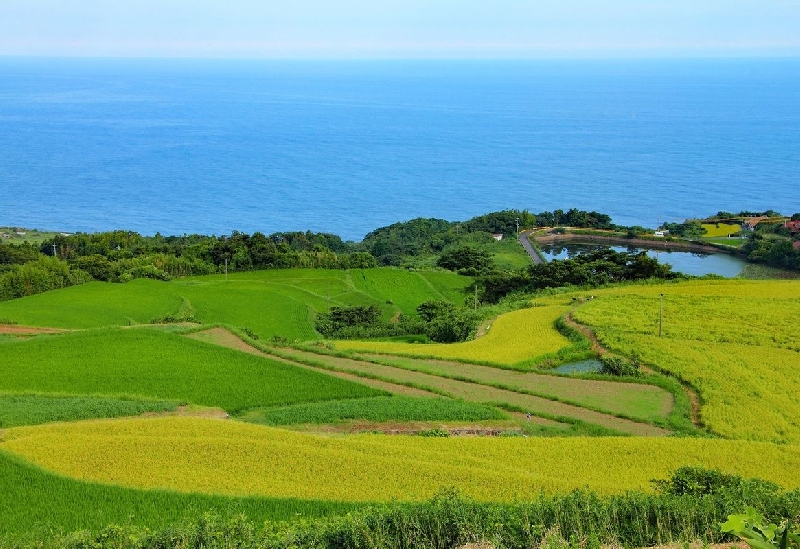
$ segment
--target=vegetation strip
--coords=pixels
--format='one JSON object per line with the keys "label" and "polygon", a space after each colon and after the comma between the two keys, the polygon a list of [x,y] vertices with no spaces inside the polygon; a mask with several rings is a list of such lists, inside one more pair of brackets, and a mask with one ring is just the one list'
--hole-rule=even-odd
{"label": "vegetation strip", "polygon": [[412,386],[394,383],[375,378],[367,377],[327,368],[315,367],[313,365],[288,359],[273,350],[273,353],[268,353],[245,342],[242,338],[223,328],[218,327],[190,333],[187,337],[212,343],[258,356],[264,357],[281,363],[321,373],[390,393],[408,396],[421,397],[435,397],[441,394]]}
{"label": "vegetation strip", "polygon": [[337,369],[374,375],[381,378],[436,388],[454,397],[475,402],[503,402],[523,407],[532,412],[560,416],[572,417],[600,425],[624,433],[645,436],[663,436],[670,433],[665,429],[653,426],[528,394],[515,392],[475,383],[457,380],[391,366],[291,349],[282,349],[281,353],[285,356],[300,360],[324,361]]}
{"label": "vegetation strip", "polygon": [[449,378],[482,384],[502,389],[529,394],[617,415],[647,421],[666,418],[670,413],[673,403],[672,395],[661,388],[643,384],[609,381],[591,380],[527,372],[520,372],[464,363],[396,357],[385,355],[356,355],[356,357],[378,363]]}

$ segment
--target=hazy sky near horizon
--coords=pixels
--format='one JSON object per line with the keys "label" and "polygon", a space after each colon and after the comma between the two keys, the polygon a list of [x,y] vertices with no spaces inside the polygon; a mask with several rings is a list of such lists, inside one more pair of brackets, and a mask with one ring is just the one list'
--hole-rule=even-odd
{"label": "hazy sky near horizon", "polygon": [[316,58],[504,58],[800,55],[800,0],[280,0],[0,0],[0,55],[76,56]]}

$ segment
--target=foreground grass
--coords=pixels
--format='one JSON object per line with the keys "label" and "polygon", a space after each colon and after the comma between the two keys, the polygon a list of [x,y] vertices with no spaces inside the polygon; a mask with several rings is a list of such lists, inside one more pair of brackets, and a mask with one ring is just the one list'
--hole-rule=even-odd
{"label": "foreground grass", "polygon": [[328,400],[377,396],[385,393],[352,382],[177,335],[148,329],[106,329],[35,338],[25,341],[3,343],[0,365],[0,391],[82,395],[142,397],[149,399],[162,399],[222,408],[233,415],[249,408]]}
{"label": "foreground grass", "polygon": [[496,409],[464,401],[440,398],[418,398],[398,396],[389,396],[305,404],[248,411],[241,419],[245,421],[267,425],[332,424],[348,420],[363,420],[376,422],[399,421],[474,421],[507,419],[507,415]]}
{"label": "foreground grass", "polygon": [[441,486],[453,486],[482,501],[528,500],[541,491],[552,493],[587,487],[602,494],[616,494],[631,490],[651,490],[650,479],[664,477],[681,465],[702,465],[745,476],[757,475],[792,489],[799,486],[800,446],[709,439],[579,438],[431,438],[399,436],[359,435],[343,438],[331,438],[224,420],[174,417],[166,418],[110,420],[6,429],[0,447],[41,466],[77,479],[141,488],[221,494],[240,497],[253,496],[339,501],[418,501],[431,497]]}

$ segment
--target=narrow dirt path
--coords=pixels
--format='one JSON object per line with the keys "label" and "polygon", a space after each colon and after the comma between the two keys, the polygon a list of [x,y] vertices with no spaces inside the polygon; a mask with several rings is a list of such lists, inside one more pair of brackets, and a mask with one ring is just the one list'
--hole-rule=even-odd
{"label": "narrow dirt path", "polygon": [[24,326],[4,324],[0,324],[0,334],[8,335],[29,336],[43,334],[55,334],[67,332],[71,330],[53,328],[39,327]]}
{"label": "narrow dirt path", "polygon": [[[553,416],[571,417],[621,432],[641,436],[664,436],[671,433],[665,429],[572,405],[535,396],[464,381],[456,380],[390,366],[287,348],[279,350],[284,358],[258,350],[221,327],[188,334],[191,337],[313,370],[325,373],[399,394],[414,394],[418,396],[435,396],[431,392],[402,385],[408,383],[421,387],[429,387],[436,391],[441,391],[453,397],[475,402],[505,402],[533,412]],[[331,369],[306,363],[317,361],[330,365]]]}
{"label": "narrow dirt path", "polygon": [[575,321],[570,311],[565,317],[565,323],[571,328],[579,332],[590,341],[592,351],[601,356],[608,353],[608,350],[600,343],[595,334],[590,328]]}
{"label": "narrow dirt path", "polygon": [[[573,318],[572,313],[568,313],[565,317],[565,323],[589,339],[592,350],[601,356],[609,352],[598,340],[595,333],[588,327],[577,322]],[[701,418],[701,407],[699,395],[690,387],[681,382],[681,385],[684,392],[687,396],[690,402],[690,418],[693,424],[699,428],[704,428]],[[642,364],[640,367],[642,371],[648,374],[656,374],[656,371]]]}
{"label": "narrow dirt path", "polygon": [[316,368],[264,352],[246,343],[232,333],[222,328],[212,328],[204,331],[187,334],[188,337],[226,347],[250,354],[267,358],[279,362],[306,369],[320,372],[343,379],[395,394],[419,397],[437,397],[440,395],[424,390],[375,379],[366,378],[353,374],[328,370],[320,368]]}
{"label": "narrow dirt path", "polygon": [[567,417],[602,426],[615,431],[640,436],[662,436],[669,435],[670,431],[644,423],[527,393],[493,387],[476,382],[460,380],[384,364],[379,364],[356,359],[325,355],[297,349],[287,348],[280,350],[281,354],[299,362],[323,362],[335,370],[370,376],[397,383],[408,383],[418,387],[429,387],[452,397],[479,403],[504,403],[519,407],[534,414]]}

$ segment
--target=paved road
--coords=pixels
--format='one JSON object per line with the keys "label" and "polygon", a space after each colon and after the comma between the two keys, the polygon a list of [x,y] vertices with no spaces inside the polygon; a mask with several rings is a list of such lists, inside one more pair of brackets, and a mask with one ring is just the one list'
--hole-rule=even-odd
{"label": "paved road", "polygon": [[540,264],[544,262],[538,254],[537,254],[530,241],[529,236],[532,231],[528,230],[522,232],[518,235],[518,239],[527,252],[531,258],[534,264]]}

